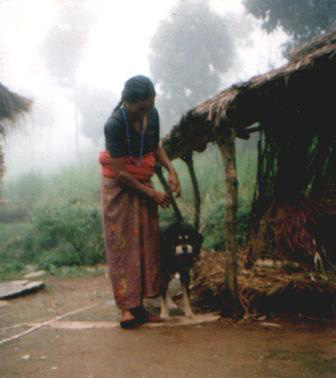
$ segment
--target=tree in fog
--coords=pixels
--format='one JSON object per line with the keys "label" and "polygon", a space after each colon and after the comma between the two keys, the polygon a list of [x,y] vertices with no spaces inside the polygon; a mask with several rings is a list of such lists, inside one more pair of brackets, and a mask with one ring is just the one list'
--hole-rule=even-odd
{"label": "tree in fog", "polygon": [[90,11],[85,6],[86,1],[70,2],[63,2],[57,16],[56,22],[51,28],[47,34],[45,39],[41,46],[41,52],[44,57],[51,75],[53,75],[61,86],[67,89],[71,89],[72,96],[72,100],[74,104],[75,116],[74,120],[75,128],[75,145],[77,156],[79,155],[79,121],[77,99],[76,76],[77,70],[81,61],[86,43],[93,20]]}
{"label": "tree in fog", "polygon": [[220,88],[222,76],[232,63],[234,56],[233,40],[228,31],[226,19],[211,11],[208,2],[204,0],[181,0],[171,14],[170,18],[161,23],[151,42],[151,50],[149,58],[151,74],[156,86],[160,92],[157,101],[164,127],[171,126],[176,122],[185,111],[199,102],[215,93]]}
{"label": "tree in fog", "polygon": [[103,136],[103,127],[108,117],[112,112],[118,101],[118,97],[108,90],[94,88],[84,85],[83,85],[78,88],[78,93],[77,97],[80,116],[80,126],[82,133],[95,142],[99,141]]}
{"label": "tree in fog", "polygon": [[45,59],[49,71],[58,81],[61,86],[68,88],[74,88],[76,73],[83,55],[84,49],[93,20],[89,10],[84,7],[85,2],[72,2],[65,2],[60,8],[56,18],[56,21],[49,30],[41,46],[41,52]]}
{"label": "tree in fog", "polygon": [[246,9],[256,17],[262,20],[262,25],[268,32],[272,31],[281,25],[286,32],[292,37],[292,41],[287,46],[287,48],[297,46],[328,30],[335,22],[336,18],[336,1],[332,0],[243,0]]}

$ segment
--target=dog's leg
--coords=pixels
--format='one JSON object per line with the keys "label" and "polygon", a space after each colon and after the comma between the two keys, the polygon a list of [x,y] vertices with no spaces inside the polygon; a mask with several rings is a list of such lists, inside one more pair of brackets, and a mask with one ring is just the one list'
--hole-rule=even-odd
{"label": "dog's leg", "polygon": [[185,316],[189,317],[193,317],[194,315],[190,304],[189,295],[189,287],[190,281],[189,272],[182,272],[184,273],[180,274],[181,280],[182,296],[183,310],[185,314]]}
{"label": "dog's leg", "polygon": [[[173,295],[172,295],[171,291],[167,290],[166,301],[167,305],[170,310],[176,310],[178,307],[175,303],[173,299]],[[175,274],[174,278],[172,279],[176,279],[176,276],[179,274]],[[171,281],[170,279],[170,283],[171,285]],[[178,278],[179,280],[179,275]]]}
{"label": "dog's leg", "polygon": [[166,278],[162,281],[165,283],[161,283],[161,288],[160,292],[161,296],[161,307],[160,318],[164,319],[168,319],[169,317],[169,305],[168,307],[169,299],[169,294],[168,289],[169,283],[169,279],[168,277],[164,277]]}
{"label": "dog's leg", "polygon": [[170,310],[174,310],[175,308],[175,311],[178,307],[174,302],[170,293],[169,292],[168,290],[167,292],[166,299],[167,305]]}
{"label": "dog's leg", "polygon": [[160,318],[163,319],[168,319],[169,317],[169,309],[167,304],[166,297],[161,297],[161,307]]}
{"label": "dog's leg", "polygon": [[183,310],[185,314],[185,316],[189,317],[193,317],[194,315],[192,310],[191,307],[189,299],[188,291],[186,287],[182,283],[182,296]]}

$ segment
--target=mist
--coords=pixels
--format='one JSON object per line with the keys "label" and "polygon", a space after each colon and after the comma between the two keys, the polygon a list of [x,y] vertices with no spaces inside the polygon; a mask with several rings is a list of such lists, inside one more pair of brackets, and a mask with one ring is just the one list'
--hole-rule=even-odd
{"label": "mist", "polygon": [[[157,105],[161,118],[161,135],[166,134],[187,109],[231,85],[284,64],[286,60],[280,47],[288,40],[288,35],[279,27],[269,34],[265,31],[258,20],[248,12],[239,0],[210,0],[208,9],[206,2],[169,0],[164,2],[149,0],[140,3],[130,0],[110,1],[98,0],[76,1],[36,0],[1,0],[0,5],[0,41],[1,59],[0,81],[13,91],[31,98],[34,102],[32,112],[21,120],[17,128],[6,137],[4,148],[6,168],[5,181],[17,176],[34,172],[51,173],[70,164],[94,164],[97,160],[98,152],[104,147],[103,124],[119,100],[124,81],[136,74],[144,74],[152,77],[157,89]],[[203,18],[206,13],[212,26],[217,25],[216,33],[217,39],[209,38]],[[210,51],[205,62],[200,54],[193,60],[197,47]],[[174,52],[172,61],[163,58],[165,49],[170,42],[169,48]],[[190,15],[195,22],[186,22],[189,11]],[[198,82],[199,75],[208,75]],[[167,76],[171,70],[174,80]],[[179,32],[186,36],[182,41]],[[201,29],[192,31],[193,26]]]}

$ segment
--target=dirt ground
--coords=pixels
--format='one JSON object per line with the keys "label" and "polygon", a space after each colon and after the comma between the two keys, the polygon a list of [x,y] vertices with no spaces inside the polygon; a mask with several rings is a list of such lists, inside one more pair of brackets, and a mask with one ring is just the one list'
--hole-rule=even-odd
{"label": "dirt ground", "polygon": [[[169,323],[154,328],[146,326],[130,331],[121,330],[118,325],[119,314],[114,304],[108,280],[102,275],[65,278],[44,277],[45,289],[36,293],[0,302],[0,378],[43,378],[47,377],[78,378],[178,378],[199,377],[262,378],[336,377],[336,332],[334,323],[316,322],[243,321],[238,322],[228,319],[221,319],[213,322],[178,326],[173,326]],[[16,339],[4,342],[11,337],[28,331],[32,331]]]}

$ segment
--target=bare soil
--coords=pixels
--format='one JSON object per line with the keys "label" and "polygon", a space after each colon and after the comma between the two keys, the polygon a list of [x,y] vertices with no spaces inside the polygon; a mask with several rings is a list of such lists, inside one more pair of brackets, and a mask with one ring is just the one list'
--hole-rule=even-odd
{"label": "bare soil", "polygon": [[[47,377],[78,378],[175,378],[202,377],[263,378],[336,377],[336,336],[335,323],[323,321],[300,322],[278,321],[234,321],[230,319],[221,319],[215,322],[180,326],[176,327],[165,325],[153,328],[146,326],[130,331],[121,330],[118,325],[119,313],[114,304],[109,283],[105,275],[69,278],[49,277],[44,278],[45,289],[33,294],[5,301],[0,301],[0,378],[43,378]],[[1,343],[1,341],[30,330],[33,326],[33,331],[13,340]],[[68,313],[73,313],[54,322],[49,321]],[[61,327],[67,324],[71,327]]]}

